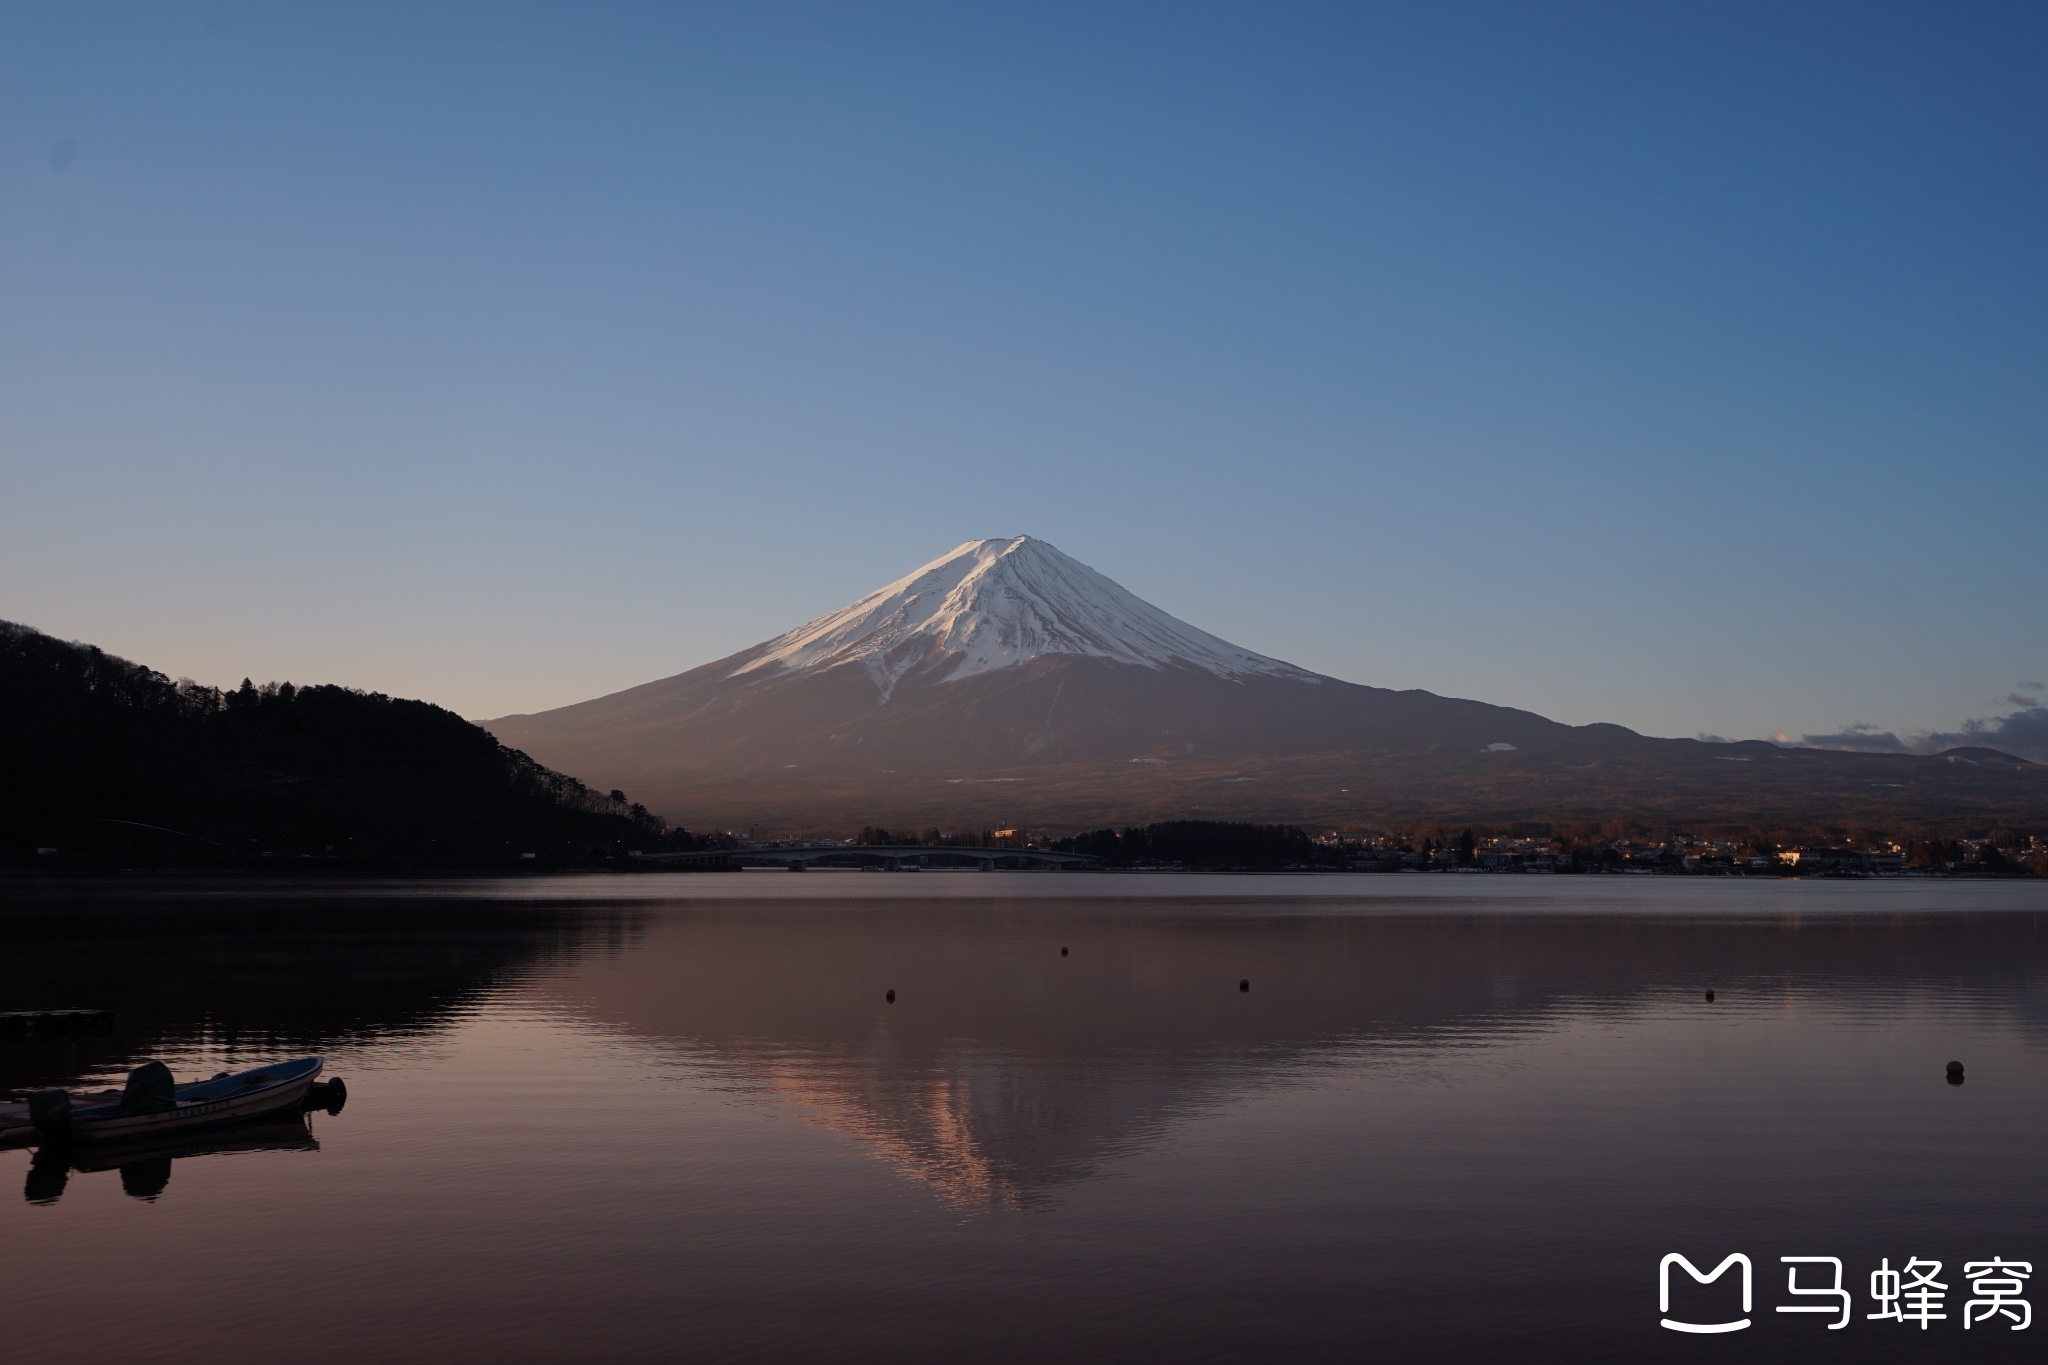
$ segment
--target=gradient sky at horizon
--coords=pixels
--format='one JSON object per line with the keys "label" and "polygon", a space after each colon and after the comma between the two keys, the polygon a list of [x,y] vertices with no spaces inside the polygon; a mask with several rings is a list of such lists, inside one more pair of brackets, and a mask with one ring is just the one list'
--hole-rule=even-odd
{"label": "gradient sky at horizon", "polygon": [[977,535],[1040,535],[1178,616],[1245,646],[1357,682],[1431,690],[1669,735],[1941,730],[2013,709],[2048,672],[2040,555],[2048,364],[2048,10],[2036,5],[1048,5],[10,5],[0,20],[0,615],[206,681],[335,681],[439,701],[475,718],[560,705],[687,669],[798,625]]}

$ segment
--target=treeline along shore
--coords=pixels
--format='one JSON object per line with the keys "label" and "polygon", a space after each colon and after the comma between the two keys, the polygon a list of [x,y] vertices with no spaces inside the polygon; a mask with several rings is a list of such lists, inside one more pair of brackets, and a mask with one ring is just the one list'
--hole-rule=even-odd
{"label": "treeline along shore", "polygon": [[[643,855],[721,850],[774,841],[675,828],[621,791],[600,792],[498,741],[490,732],[436,705],[329,685],[204,686],[23,626],[0,621],[0,865],[48,870],[191,867],[478,870],[676,866]],[[1930,873],[1979,876],[2048,876],[2048,830],[1962,825],[1895,830],[1858,827],[1658,826],[1621,818],[1503,826],[1431,824],[1376,830],[1311,830],[1292,824],[1182,819],[1086,830],[897,830],[868,826],[857,835],[804,835],[852,847],[1012,847],[1082,855],[1109,869],[1664,872],[1783,876]]]}

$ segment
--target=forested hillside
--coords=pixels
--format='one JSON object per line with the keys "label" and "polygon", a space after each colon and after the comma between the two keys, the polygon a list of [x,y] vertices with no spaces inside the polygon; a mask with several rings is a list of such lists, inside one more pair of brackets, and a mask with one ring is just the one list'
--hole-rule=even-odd
{"label": "forested hillside", "polygon": [[0,621],[0,859],[17,864],[200,864],[278,859],[401,864],[547,861],[674,846],[689,840],[616,792],[602,795],[500,743],[482,729],[432,704],[331,686],[243,685],[231,692],[179,681],[93,647],[61,641],[27,627]]}

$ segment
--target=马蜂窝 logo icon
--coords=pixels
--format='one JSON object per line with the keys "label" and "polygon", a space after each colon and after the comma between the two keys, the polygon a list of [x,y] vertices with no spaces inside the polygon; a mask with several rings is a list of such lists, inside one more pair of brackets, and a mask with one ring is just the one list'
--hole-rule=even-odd
{"label": "\u9a6c\u8702\u7a9d logo icon", "polygon": [[[1665,1254],[1659,1266],[1659,1304],[1663,1328],[1686,1333],[1721,1334],[1749,1328],[1752,1303],[1752,1263],[1746,1255],[1733,1252],[1706,1274],[1680,1253]],[[1911,1257],[1901,1269],[1893,1269],[1887,1256],[1869,1276],[1870,1295],[1879,1308],[1866,1319],[1918,1325],[1924,1332],[1934,1323],[1948,1321],[1944,1299],[1950,1286],[1936,1278],[1944,1263],[1931,1258]],[[2031,1305],[2022,1297],[2032,1272],[2032,1262],[1996,1258],[1964,1264],[1971,1296],[1964,1306],[1963,1327],[1991,1326],[1995,1319],[2016,1332],[2031,1327]],[[1826,1330],[1844,1330],[1854,1320],[1852,1294],[1844,1287],[1845,1267],[1840,1257],[1815,1255],[1780,1256],[1778,1260],[1787,1267],[1787,1293],[1801,1302],[1777,1306],[1776,1314],[1819,1314],[1833,1317]],[[1671,1318],[1671,1268],[1677,1264],[1699,1285],[1712,1285],[1737,1263],[1741,1266],[1741,1319],[1697,1324]],[[1827,1283],[1814,1283],[1814,1270],[1808,1270],[1808,1283],[1801,1284],[1801,1267],[1825,1268]]]}
{"label": "\u9a6c\u8702\u7a9d logo icon", "polygon": [[[1748,1317],[1752,1304],[1752,1267],[1749,1258],[1741,1253],[1731,1253],[1717,1265],[1711,1273],[1703,1273],[1682,1254],[1670,1253],[1663,1257],[1659,1269],[1659,1305],[1663,1327],[1680,1332],[1700,1334],[1719,1334],[1744,1329],[1751,1325]],[[1670,1318],[1670,1277],[1673,1264],[1681,1267],[1699,1284],[1715,1283],[1731,1266],[1740,1264],[1741,1272],[1741,1309],[1745,1316],[1737,1320],[1706,1324],[1683,1322]]]}

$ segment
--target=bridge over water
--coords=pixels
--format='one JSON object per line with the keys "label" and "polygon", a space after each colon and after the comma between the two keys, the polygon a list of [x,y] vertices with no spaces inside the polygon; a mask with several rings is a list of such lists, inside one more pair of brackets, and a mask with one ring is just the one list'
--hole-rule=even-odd
{"label": "bridge over water", "polygon": [[1079,869],[1100,866],[1099,857],[1034,849],[932,845],[868,845],[820,844],[644,855],[634,861],[659,867],[745,868],[750,867],[781,867],[798,872],[816,868],[876,868],[891,871],[918,869],[973,868],[983,871],[1026,868]]}

